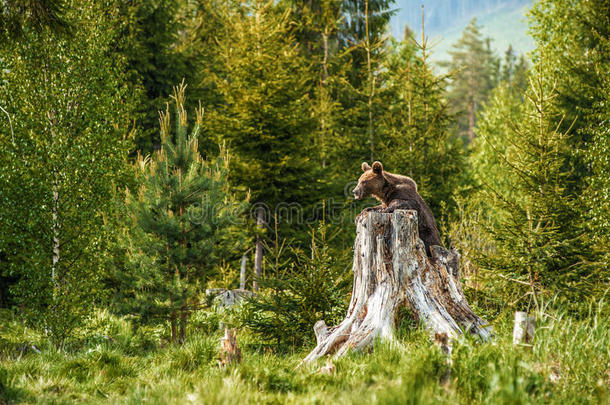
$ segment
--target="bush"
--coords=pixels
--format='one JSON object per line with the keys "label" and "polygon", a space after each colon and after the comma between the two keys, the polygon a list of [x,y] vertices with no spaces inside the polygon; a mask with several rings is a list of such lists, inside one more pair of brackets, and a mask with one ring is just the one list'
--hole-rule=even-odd
{"label": "bush", "polygon": [[295,346],[310,342],[314,339],[313,326],[320,319],[331,325],[338,323],[345,314],[350,282],[346,269],[340,265],[336,255],[331,254],[328,247],[327,226],[322,222],[317,230],[311,230],[311,244],[309,253],[293,248],[287,255],[285,241],[277,242],[273,248],[266,247],[272,260],[267,262],[271,268],[269,275],[259,280],[260,294],[247,301],[240,317],[241,326],[246,327],[266,341],[274,344],[278,348],[288,345]]}

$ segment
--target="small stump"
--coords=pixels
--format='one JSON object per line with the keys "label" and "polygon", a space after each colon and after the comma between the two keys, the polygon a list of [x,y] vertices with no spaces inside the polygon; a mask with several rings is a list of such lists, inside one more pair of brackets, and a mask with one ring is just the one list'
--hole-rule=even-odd
{"label": "small stump", "polygon": [[515,345],[528,344],[532,343],[534,337],[536,322],[536,318],[532,316],[528,316],[527,312],[516,312],[515,316],[513,334],[513,344]]}
{"label": "small stump", "polygon": [[233,363],[239,363],[241,360],[241,351],[237,345],[236,336],[236,330],[234,329],[225,328],[225,334],[223,338],[221,338],[220,351],[220,355],[219,366],[223,368]]}
{"label": "small stump", "polygon": [[354,277],[352,297],[346,317],[339,325],[329,328],[322,322],[318,322],[314,328],[317,339],[317,345],[303,362],[311,362],[322,356],[334,353],[337,358],[351,349],[358,350],[372,345],[376,338],[394,339],[396,309],[406,304],[429,331],[432,337],[441,336],[451,339],[465,332],[472,333],[487,341],[491,336],[491,329],[484,320],[478,317],[469,306],[464,296],[458,276],[459,254],[439,246],[431,246],[432,258],[428,257],[423,243],[418,236],[417,211],[398,210],[392,213],[369,212],[359,218],[354,249],[353,269]]}

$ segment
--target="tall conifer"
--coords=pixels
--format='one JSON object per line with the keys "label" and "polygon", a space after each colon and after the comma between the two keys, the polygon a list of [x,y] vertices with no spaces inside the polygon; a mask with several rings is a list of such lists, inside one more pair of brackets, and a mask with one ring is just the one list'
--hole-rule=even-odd
{"label": "tall conifer", "polygon": [[562,115],[551,87],[543,76],[542,59],[530,79],[531,87],[525,95],[526,102],[523,106],[513,93],[505,90],[497,92],[481,116],[482,127],[481,136],[475,143],[475,157],[483,155],[484,166],[479,166],[479,171],[486,170],[478,175],[485,191],[484,201],[493,215],[490,235],[495,242],[496,249],[487,253],[480,262],[484,268],[491,269],[512,280],[509,284],[517,290],[524,289],[529,295],[531,303],[539,307],[541,293],[547,296],[560,291],[559,300],[568,303],[582,302],[599,280],[600,274],[587,274],[581,260],[586,253],[584,234],[578,224],[580,220],[577,201],[566,186],[570,173],[566,164],[566,151],[569,147],[567,133],[561,130]]}
{"label": "tall conifer", "polygon": [[466,169],[465,153],[460,140],[450,131],[451,120],[446,99],[446,76],[434,74],[431,67],[428,41],[423,34],[420,42],[408,30],[403,41],[392,48],[384,64],[386,85],[383,103],[388,107],[382,116],[383,145],[380,156],[388,170],[411,176],[418,184],[418,191],[428,202],[439,220],[446,212],[441,212],[441,205],[448,207],[455,206],[452,197],[464,184]]}
{"label": "tall conifer", "polygon": [[453,49],[449,52],[453,60],[444,64],[450,68],[453,76],[448,97],[452,107],[452,112],[457,114],[458,133],[471,141],[475,135],[474,131],[476,122],[476,115],[479,108],[488,98],[490,91],[496,86],[498,73],[498,61],[491,50],[489,38],[484,38],[474,18],[464,30],[461,38],[453,45]]}
{"label": "tall conifer", "polygon": [[272,1],[255,1],[243,3],[239,9],[226,9],[226,31],[219,39],[223,74],[216,76],[216,83],[224,102],[211,111],[205,127],[208,133],[227,143],[232,152],[231,169],[231,183],[243,192],[250,190],[252,203],[263,203],[273,210],[281,203],[297,203],[305,207],[320,198],[316,191],[319,187],[319,162],[314,159],[314,136],[317,129],[317,123],[312,112],[311,91],[314,85],[308,64],[300,54],[291,30],[289,9]]}

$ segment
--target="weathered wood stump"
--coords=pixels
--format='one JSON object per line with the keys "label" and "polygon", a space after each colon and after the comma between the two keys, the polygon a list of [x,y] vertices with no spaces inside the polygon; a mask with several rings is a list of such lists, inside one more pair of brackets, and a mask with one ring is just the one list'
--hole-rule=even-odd
{"label": "weathered wood stump", "polygon": [[398,210],[392,213],[369,212],[361,216],[357,224],[357,235],[355,240],[353,265],[354,279],[352,297],[345,319],[337,326],[329,328],[321,320],[314,327],[318,345],[303,361],[310,362],[324,355],[335,353],[336,358],[351,349],[358,350],[372,345],[376,338],[394,339],[396,309],[406,304],[411,311],[425,326],[433,337],[445,336],[448,340],[466,332],[477,335],[485,340],[491,338],[491,328],[471,310],[464,296],[458,276],[459,254],[439,246],[431,247],[432,257],[428,257],[423,243],[418,236],[417,211]]}
{"label": "weathered wood stump", "polygon": [[255,295],[255,293],[250,291],[241,289],[237,289],[229,290],[221,288],[216,288],[212,289],[206,289],[206,295],[214,297],[213,302],[219,307],[230,307],[242,301]]}

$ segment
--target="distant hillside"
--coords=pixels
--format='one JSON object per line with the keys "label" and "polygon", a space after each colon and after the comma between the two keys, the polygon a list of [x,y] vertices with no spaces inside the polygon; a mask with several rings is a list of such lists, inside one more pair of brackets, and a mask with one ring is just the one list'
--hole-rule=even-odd
{"label": "distant hillside", "polygon": [[406,24],[417,33],[421,33],[421,5],[425,5],[425,27],[426,35],[436,44],[433,50],[433,60],[449,60],[448,49],[460,38],[462,30],[472,18],[476,17],[484,35],[492,38],[492,46],[498,54],[503,54],[510,43],[517,53],[525,53],[534,48],[533,40],[527,34],[526,10],[531,4],[531,0],[396,0],[396,7],[398,12],[391,22],[393,36],[402,38]]}

